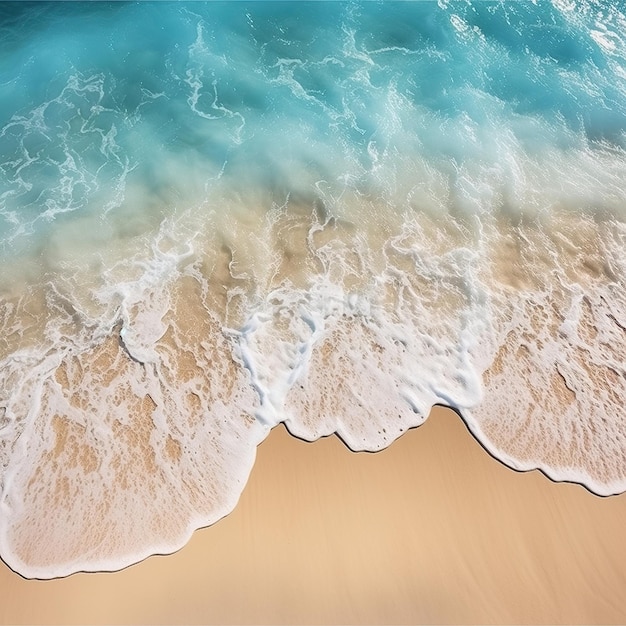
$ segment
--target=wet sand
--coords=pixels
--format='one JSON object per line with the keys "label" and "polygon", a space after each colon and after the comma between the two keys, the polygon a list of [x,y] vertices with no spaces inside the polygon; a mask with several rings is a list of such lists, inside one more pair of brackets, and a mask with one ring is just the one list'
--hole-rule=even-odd
{"label": "wet sand", "polygon": [[0,623],[55,623],[321,624],[466,623],[626,623],[626,541],[622,535],[626,516],[626,495],[601,499],[577,485],[552,483],[539,472],[515,473],[487,455],[453,412],[437,408],[425,425],[404,435],[388,449],[376,454],[353,454],[335,436],[312,444],[292,438],[280,425],[260,447],[252,476],[234,513],[212,527],[195,533],[189,544],[175,555],[151,558],[116,574],[80,574],[56,581],[26,581],[0,563]]}

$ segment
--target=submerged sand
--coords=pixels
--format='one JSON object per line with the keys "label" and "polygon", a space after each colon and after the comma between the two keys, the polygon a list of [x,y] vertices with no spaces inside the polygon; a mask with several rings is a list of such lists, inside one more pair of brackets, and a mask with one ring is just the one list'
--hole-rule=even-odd
{"label": "submerged sand", "polygon": [[601,499],[575,484],[554,484],[539,472],[515,473],[488,455],[452,411],[436,408],[425,425],[404,435],[389,448],[375,454],[349,452],[336,436],[310,444],[291,437],[281,425],[261,444],[251,478],[234,513],[212,527],[196,532],[186,548],[168,557],[154,557],[120,572],[109,574],[78,574],[62,580],[29,582],[0,563],[0,623],[127,623],[317,624],[332,623],[626,623],[626,541],[623,537],[626,495]]}

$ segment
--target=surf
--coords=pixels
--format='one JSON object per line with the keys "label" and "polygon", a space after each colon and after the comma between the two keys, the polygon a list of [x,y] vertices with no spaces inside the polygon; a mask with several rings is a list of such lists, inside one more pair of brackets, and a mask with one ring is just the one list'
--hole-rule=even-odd
{"label": "surf", "polygon": [[425,420],[435,403],[455,407],[480,442],[497,458],[518,470],[540,469],[555,480],[576,481],[602,496],[626,490],[623,402],[626,396],[625,343],[625,81],[624,14],[616,7],[589,1],[579,10],[564,3],[239,3],[173,4],[57,5],[4,7],[0,84],[0,262],[0,555],[11,567],[28,577],[50,578],[78,571],[115,570],[154,554],[178,550],[196,528],[212,524],[234,508],[253,465],[256,447],[281,421],[297,437],[311,440],[337,433],[351,450],[380,450]]}

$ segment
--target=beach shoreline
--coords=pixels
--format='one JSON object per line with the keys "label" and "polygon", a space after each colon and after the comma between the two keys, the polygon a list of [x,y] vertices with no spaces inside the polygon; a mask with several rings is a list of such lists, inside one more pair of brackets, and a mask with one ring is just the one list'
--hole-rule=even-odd
{"label": "beach shoreline", "polygon": [[26,580],[2,564],[0,582],[4,598],[0,608],[1,624],[152,623],[226,624],[539,623],[621,623],[626,615],[626,603],[620,591],[626,583],[626,543],[621,538],[621,521],[626,513],[626,496],[599,498],[576,484],[554,483],[537,471],[522,473],[507,468],[483,450],[454,411],[436,406],[426,423],[377,453],[351,453],[336,436],[309,443],[294,438],[280,424],[260,446],[249,482],[235,511],[211,527],[196,532],[187,546],[173,555],[153,557],[116,573],[76,574],[64,579],[48,581]]}
{"label": "beach shoreline", "polygon": [[626,508],[626,11],[615,2],[482,3],[470,2],[247,2],[145,3],[4,3],[0,8],[0,477],[0,553],[13,570],[0,564],[0,623],[111,624],[626,623],[626,542],[622,538]]}

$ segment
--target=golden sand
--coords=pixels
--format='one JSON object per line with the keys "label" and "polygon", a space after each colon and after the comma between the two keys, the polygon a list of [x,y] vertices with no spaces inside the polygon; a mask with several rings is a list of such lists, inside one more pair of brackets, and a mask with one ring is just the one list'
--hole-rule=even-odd
{"label": "golden sand", "polygon": [[318,624],[467,623],[626,623],[626,544],[622,534],[626,515],[626,496],[599,498],[577,485],[552,483],[539,472],[515,473],[487,455],[453,412],[437,408],[425,425],[404,435],[388,449],[376,454],[351,454],[335,436],[309,445],[290,436],[280,425],[260,447],[251,478],[234,513],[212,527],[198,532],[184,549],[168,557],[153,557],[121,572],[110,574],[80,574],[56,581],[26,581],[0,564],[0,623],[126,623]]}

